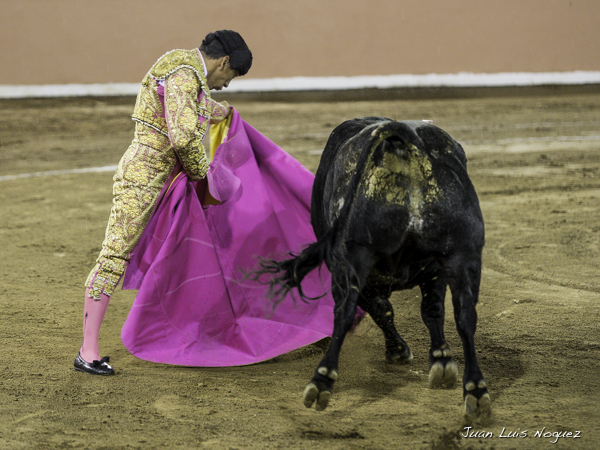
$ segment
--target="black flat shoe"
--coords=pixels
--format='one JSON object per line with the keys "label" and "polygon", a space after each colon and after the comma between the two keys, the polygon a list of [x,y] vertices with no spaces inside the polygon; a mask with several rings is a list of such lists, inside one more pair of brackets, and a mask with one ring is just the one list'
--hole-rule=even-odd
{"label": "black flat shoe", "polygon": [[90,374],[95,375],[114,375],[114,371],[112,367],[108,364],[109,360],[109,357],[103,357],[100,361],[94,360],[91,364],[87,362],[78,354],[74,362],[74,366],[76,370]]}

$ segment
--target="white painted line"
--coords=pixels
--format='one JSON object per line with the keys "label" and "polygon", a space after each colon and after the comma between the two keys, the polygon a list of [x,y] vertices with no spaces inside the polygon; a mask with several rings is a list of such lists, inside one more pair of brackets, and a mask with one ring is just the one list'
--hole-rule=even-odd
{"label": "white painted line", "polygon": [[42,172],[26,173],[14,175],[8,175],[0,176],[0,181],[14,180],[18,179],[38,177],[58,175],[63,175],[84,173],[107,172],[114,172],[117,168],[116,164],[115,165],[107,166],[87,168],[60,170],[46,171]]}
{"label": "white painted line", "polygon": [[[226,92],[321,91],[363,89],[367,88],[386,89],[394,88],[443,87],[492,87],[600,84],[600,71],[573,71],[571,72],[526,72],[504,73],[478,73],[432,74],[414,75],[408,74],[361,76],[346,77],[342,76],[324,77],[300,77],[257,79],[240,79],[233,82]],[[140,83],[107,83],[103,84],[25,85],[0,85],[0,98],[57,97],[82,96],[100,96],[137,95]]]}
{"label": "white painted line", "polygon": [[0,85],[0,98],[12,99],[19,98],[38,98],[61,97],[96,96],[134,96],[138,94],[140,83],[107,83],[105,84],[73,84],[51,85]]}
{"label": "white painted line", "polygon": [[538,73],[498,73],[492,74],[478,73],[436,74],[414,75],[357,76],[353,77],[303,77],[237,80],[228,88],[228,92],[262,92],[285,91],[338,90],[373,88],[383,89],[390,88],[441,87],[481,87],[522,86],[600,84],[600,72],[577,71],[575,72]]}

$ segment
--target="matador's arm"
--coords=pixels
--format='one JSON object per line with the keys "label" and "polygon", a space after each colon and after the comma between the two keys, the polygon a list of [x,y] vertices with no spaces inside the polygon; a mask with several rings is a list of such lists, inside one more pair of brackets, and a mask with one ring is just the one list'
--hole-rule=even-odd
{"label": "matador's arm", "polygon": [[165,82],[165,117],[168,128],[170,141],[178,155],[188,176],[193,180],[199,180],[204,178],[209,166],[209,162],[202,142],[209,124],[209,118],[198,117],[198,94],[200,87],[198,79],[192,69],[184,67],[168,77]]}

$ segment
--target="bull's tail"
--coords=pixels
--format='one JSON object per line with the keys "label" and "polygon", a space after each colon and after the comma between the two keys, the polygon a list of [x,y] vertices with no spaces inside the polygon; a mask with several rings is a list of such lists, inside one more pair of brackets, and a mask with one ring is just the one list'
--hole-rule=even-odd
{"label": "bull's tail", "polygon": [[[312,298],[305,295],[302,289],[302,282],[306,275],[323,264],[332,261],[332,256],[334,252],[335,240],[335,234],[332,230],[316,242],[312,243],[297,255],[292,254],[292,258],[287,259],[280,261],[276,261],[269,259],[260,259],[260,269],[250,274],[250,278],[261,281],[263,283],[269,285],[269,294],[273,301],[275,306],[283,300],[292,289],[296,288],[300,297],[303,301],[321,298],[325,293],[321,296]],[[266,281],[262,281],[263,274],[271,274],[272,276]]]}

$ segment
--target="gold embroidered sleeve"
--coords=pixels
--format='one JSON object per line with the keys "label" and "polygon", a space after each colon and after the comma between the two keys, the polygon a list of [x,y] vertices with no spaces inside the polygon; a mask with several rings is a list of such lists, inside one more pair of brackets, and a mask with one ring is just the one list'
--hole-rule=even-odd
{"label": "gold embroidered sleeve", "polygon": [[199,120],[198,113],[198,93],[200,88],[198,79],[192,70],[187,68],[181,68],[165,80],[165,116],[169,132],[169,138],[182,163],[185,170],[192,180],[198,180],[205,177],[209,164],[204,147],[202,142],[208,126],[208,121]]}
{"label": "gold embroidered sleeve", "polygon": [[208,107],[210,111],[210,123],[215,124],[220,122],[227,118],[230,112],[230,105],[226,102],[220,103],[210,98]]}

